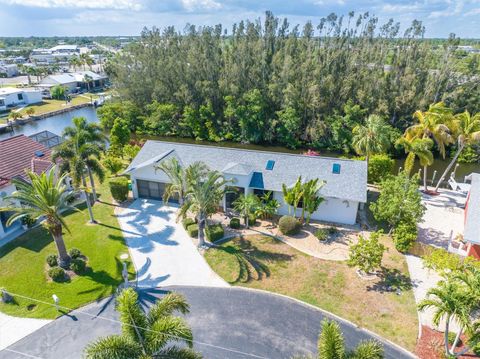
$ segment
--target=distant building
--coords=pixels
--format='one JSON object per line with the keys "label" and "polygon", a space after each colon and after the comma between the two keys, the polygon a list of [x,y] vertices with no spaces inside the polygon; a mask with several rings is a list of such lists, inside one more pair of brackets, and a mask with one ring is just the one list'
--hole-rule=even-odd
{"label": "distant building", "polygon": [[0,88],[0,111],[6,111],[8,108],[13,107],[20,105],[27,105],[42,102],[42,92],[35,89],[29,88],[22,88],[6,87],[4,88]]}
{"label": "distant building", "polygon": [[18,67],[16,64],[0,64],[0,77],[13,77],[18,75],[19,74]]}
{"label": "distant building", "polygon": [[36,85],[36,87],[44,89],[49,89],[54,86],[60,85],[66,88],[69,93],[73,93],[77,92],[82,89],[91,90],[96,89],[103,88],[108,77],[96,73],[91,71],[78,71],[80,72],[69,73],[50,75],[41,80],[39,84]]}
{"label": "distant building", "polygon": [[81,48],[76,45],[59,45],[48,49],[35,49],[31,51],[30,58],[31,61],[37,63],[45,63],[49,64],[54,63],[64,63],[69,61],[72,57],[81,55]]}

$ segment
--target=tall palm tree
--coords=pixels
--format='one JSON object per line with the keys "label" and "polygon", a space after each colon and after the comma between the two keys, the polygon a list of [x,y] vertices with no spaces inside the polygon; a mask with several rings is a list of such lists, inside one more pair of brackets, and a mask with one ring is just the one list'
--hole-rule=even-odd
{"label": "tall palm tree", "polygon": [[[85,350],[85,356],[89,359],[136,359],[159,358],[200,359],[201,355],[192,350],[193,342],[192,331],[184,319],[173,315],[176,311],[185,314],[189,312],[189,305],[181,294],[170,293],[154,304],[146,315],[138,302],[138,295],[131,287],[122,291],[117,298],[117,304],[116,308],[120,315],[120,320],[122,324],[122,334],[102,338],[88,345]],[[174,342],[186,344],[186,349],[170,344]]]}
{"label": "tall palm tree", "polygon": [[96,201],[98,200],[96,192],[95,182],[92,174],[96,174],[102,184],[105,175],[103,169],[103,168],[98,160],[103,152],[106,139],[100,126],[94,123],[88,123],[84,117],[77,117],[72,120],[74,127],[67,127],[64,129],[63,136],[66,140],[66,142],[76,142],[80,144],[89,144],[89,156],[86,157],[86,167],[90,182],[90,185],[92,189],[93,200]]}
{"label": "tall palm tree", "polygon": [[53,238],[58,251],[59,263],[61,267],[67,268],[70,262],[70,258],[67,252],[62,233],[64,228],[69,231],[62,215],[66,210],[78,210],[68,203],[74,193],[68,191],[64,183],[65,174],[56,180],[55,173],[56,167],[45,173],[39,174],[28,172],[28,182],[14,178],[12,182],[17,189],[14,193],[4,199],[5,201],[21,203],[21,206],[9,206],[0,208],[0,211],[10,211],[15,213],[7,220],[7,225],[27,217],[36,220],[42,220],[43,227],[50,233]]}
{"label": "tall palm tree", "polygon": [[480,112],[472,116],[467,110],[465,112],[455,115],[451,123],[452,130],[457,138],[457,150],[453,158],[443,173],[436,185],[435,191],[437,191],[445,177],[457,160],[462,151],[464,150],[465,146],[480,142]]}
{"label": "tall palm tree", "polygon": [[365,125],[356,125],[353,129],[352,144],[357,154],[364,155],[368,164],[369,157],[374,154],[383,153],[391,146],[390,135],[390,127],[379,115],[370,115],[365,122]]}
{"label": "tall palm tree", "polygon": [[155,171],[160,170],[164,172],[168,177],[170,181],[166,186],[163,197],[163,202],[168,202],[172,196],[177,195],[179,202],[179,206],[183,205],[185,194],[187,189],[186,184],[185,172],[183,168],[175,157],[174,157],[169,160],[161,162],[159,165],[155,166]]}
{"label": "tall palm tree", "polygon": [[178,215],[180,217],[185,217],[188,212],[192,212],[197,219],[198,227],[198,235],[199,247],[205,247],[204,232],[207,218],[216,212],[217,208],[223,197],[225,192],[225,185],[231,181],[225,179],[221,173],[217,171],[210,171],[204,163],[196,162],[185,169],[185,176],[187,185],[183,204],[180,208]]}
{"label": "tall palm tree", "polygon": [[448,338],[451,320],[456,320],[462,328],[470,329],[473,324],[470,317],[471,309],[471,297],[458,280],[451,276],[438,283],[437,287],[431,288],[427,293],[427,297],[418,304],[419,311],[429,308],[434,308],[433,322],[436,326],[440,325],[441,320],[445,320],[444,343],[446,356],[456,356],[462,354],[454,352],[456,344],[458,340],[455,341],[454,345],[450,350]]}
{"label": "tall palm tree", "polygon": [[[407,141],[411,141],[417,138],[422,139],[429,138],[434,140],[441,155],[445,159],[445,146],[453,142],[451,131],[448,125],[451,121],[452,115],[452,110],[444,105],[443,101],[429,106],[429,108],[426,112],[416,111],[413,116],[416,121],[416,123],[407,128],[404,134],[404,136]],[[428,167],[430,164],[424,163],[424,182],[425,190],[429,190],[426,183]]]}
{"label": "tall palm tree", "polygon": [[253,213],[257,210],[260,205],[259,200],[257,196],[253,194],[248,194],[247,196],[243,195],[239,196],[233,203],[235,210],[241,213],[244,218],[245,223],[247,230],[249,227],[249,215]]}
{"label": "tall palm tree", "polygon": [[[408,154],[406,158],[404,166],[406,174],[409,176],[414,166],[416,156],[419,158],[420,165],[424,167],[432,165],[434,160],[433,154],[431,150],[433,146],[433,141],[428,138],[422,139],[418,138],[408,139],[402,136],[397,142],[398,145],[403,147]],[[425,171],[423,179],[425,191],[427,190],[427,180],[426,173]]]}

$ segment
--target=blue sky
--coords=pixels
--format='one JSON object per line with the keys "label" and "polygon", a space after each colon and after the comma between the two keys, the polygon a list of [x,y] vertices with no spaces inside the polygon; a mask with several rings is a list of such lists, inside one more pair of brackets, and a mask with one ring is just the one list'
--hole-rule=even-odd
{"label": "blue sky", "polygon": [[427,37],[447,37],[451,31],[464,38],[480,38],[480,0],[369,0],[239,0],[235,1],[231,0],[0,0],[0,36],[40,36],[107,35],[138,35],[144,26],[150,27],[154,25],[161,27],[172,25],[182,29],[186,23],[202,25],[213,25],[219,23],[229,26],[240,19],[255,19],[263,15],[265,10],[272,10],[276,16],[289,18],[290,24],[303,23],[310,20],[316,25],[320,18],[332,12],[339,14],[346,14],[350,11],[361,12],[368,11],[377,15],[382,23],[391,18],[401,22],[403,29],[414,19],[422,20],[427,29]]}

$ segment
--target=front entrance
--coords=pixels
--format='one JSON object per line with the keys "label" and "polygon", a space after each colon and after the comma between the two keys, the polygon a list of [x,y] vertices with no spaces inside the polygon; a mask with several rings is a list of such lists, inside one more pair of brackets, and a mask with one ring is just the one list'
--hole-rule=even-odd
{"label": "front entrance", "polygon": [[[137,180],[138,197],[143,198],[159,200],[163,200],[163,195],[165,191],[166,183],[150,181],[142,180]],[[178,197],[175,195],[170,198],[169,202],[174,203],[178,203]]]}
{"label": "front entrance", "polygon": [[231,209],[235,208],[233,203],[242,195],[244,195],[245,191],[243,187],[240,187],[230,186],[226,188],[225,201],[226,199],[226,209]]}

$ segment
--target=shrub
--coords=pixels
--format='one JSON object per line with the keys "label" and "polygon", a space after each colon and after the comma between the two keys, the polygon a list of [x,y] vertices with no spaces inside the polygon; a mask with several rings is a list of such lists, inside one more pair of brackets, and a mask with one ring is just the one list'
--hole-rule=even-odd
{"label": "shrub", "polygon": [[462,269],[462,262],[459,256],[455,254],[449,252],[441,248],[437,248],[430,253],[423,257],[424,265],[425,268],[434,270],[438,272],[443,272],[456,271]]}
{"label": "shrub", "polygon": [[328,234],[327,230],[323,229],[317,229],[315,232],[315,236],[318,240],[322,241],[326,241],[328,238]]}
{"label": "shrub", "polygon": [[300,228],[300,225],[296,218],[292,216],[282,216],[279,221],[279,228],[282,234],[287,235],[293,235],[298,233]]}
{"label": "shrub", "polygon": [[328,229],[329,236],[330,235],[334,235],[338,233],[338,231],[337,227],[331,226]]}
{"label": "shrub", "polygon": [[394,160],[389,157],[388,155],[384,154],[379,154],[370,156],[368,166],[368,183],[379,183],[386,179],[389,175],[393,174],[394,166],[395,165]]}
{"label": "shrub", "polygon": [[230,221],[230,225],[229,223],[230,228],[235,229],[239,229],[240,227],[240,219],[238,218],[232,218]]}
{"label": "shrub", "polygon": [[76,248],[72,248],[68,253],[69,255],[72,259],[76,259],[80,257],[81,255],[82,257],[82,254],[80,250]]}
{"label": "shrub", "polygon": [[186,229],[191,225],[196,223],[194,219],[192,218],[187,217],[183,219],[182,224],[185,229]]}
{"label": "shrub", "polygon": [[55,254],[51,254],[47,256],[46,259],[47,264],[51,267],[56,267],[58,264],[58,256]]}
{"label": "shrub", "polygon": [[103,166],[111,172],[111,174],[116,175],[123,168],[123,164],[121,160],[115,157],[109,156],[108,156],[102,161]]}
{"label": "shrub", "polygon": [[128,196],[129,189],[128,188],[128,179],[125,177],[120,177],[112,179],[109,182],[110,191],[111,193],[113,198],[118,202],[122,202],[126,200]]}
{"label": "shrub", "polygon": [[397,250],[401,252],[406,252],[412,247],[416,240],[418,234],[418,230],[415,224],[401,223],[393,230],[393,241]]}
{"label": "shrub", "polygon": [[76,273],[79,274],[84,272],[86,267],[86,263],[85,260],[78,258],[74,259],[73,258],[70,265],[70,269]]}
{"label": "shrub", "polygon": [[224,236],[224,230],[221,224],[217,224],[213,225],[207,226],[206,231],[206,236],[209,241],[213,243],[223,238]]}
{"label": "shrub", "polygon": [[383,255],[386,249],[384,245],[379,242],[379,238],[382,232],[375,232],[371,234],[369,240],[360,235],[359,238],[358,243],[350,246],[349,258],[347,264],[350,266],[355,266],[363,272],[366,273],[370,273],[381,266]]}
{"label": "shrub", "polygon": [[248,216],[249,226],[254,226],[256,223],[257,217],[254,213],[250,213]]}
{"label": "shrub", "polygon": [[66,92],[64,87],[60,85],[55,85],[57,86],[53,86],[50,90],[50,94],[53,99],[62,100],[66,99],[65,98]]}
{"label": "shrub", "polygon": [[188,233],[190,237],[194,238],[198,236],[198,224],[192,224],[187,227],[187,233]]}
{"label": "shrub", "polygon": [[49,269],[48,274],[51,279],[56,282],[61,282],[65,280],[66,276],[66,274],[63,268],[58,267],[54,267]]}

